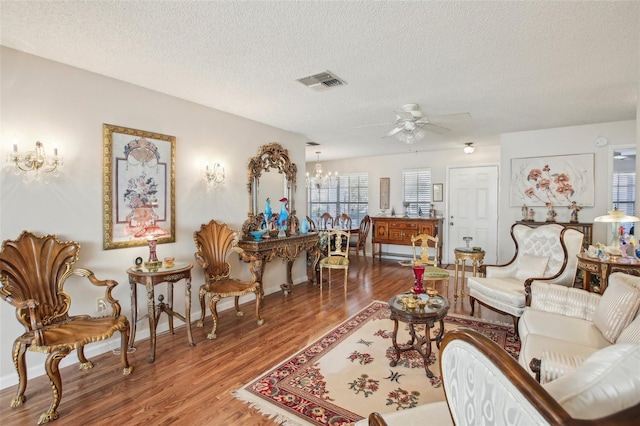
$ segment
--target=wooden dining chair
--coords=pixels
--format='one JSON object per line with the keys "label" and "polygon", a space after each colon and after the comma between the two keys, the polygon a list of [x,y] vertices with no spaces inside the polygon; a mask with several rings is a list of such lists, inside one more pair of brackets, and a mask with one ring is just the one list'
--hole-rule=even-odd
{"label": "wooden dining chair", "polygon": [[352,229],[352,220],[350,216],[346,213],[342,213],[342,214],[336,217],[333,222],[333,228],[341,229],[344,230],[348,230]]}
{"label": "wooden dining chair", "polygon": [[334,220],[333,216],[330,213],[326,212],[320,216],[318,223],[318,229],[321,230],[327,230],[332,228]]}
{"label": "wooden dining chair", "polygon": [[310,216],[306,216],[307,221],[309,225],[309,232],[317,232],[318,228],[317,228],[316,224]]}
{"label": "wooden dining chair", "polygon": [[366,258],[366,242],[371,225],[371,219],[369,215],[365,215],[361,221],[359,227],[358,238],[354,241],[350,241],[349,246],[350,252],[352,248],[355,252],[357,261],[359,258],[359,252],[362,251],[365,258]]}

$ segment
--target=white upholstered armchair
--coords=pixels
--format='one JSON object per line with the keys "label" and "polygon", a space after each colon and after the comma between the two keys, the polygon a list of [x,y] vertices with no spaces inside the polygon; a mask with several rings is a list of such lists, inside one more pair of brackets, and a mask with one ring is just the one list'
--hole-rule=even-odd
{"label": "white upholstered armchair", "polygon": [[504,265],[481,266],[484,277],[468,277],[468,283],[472,316],[474,313],[476,301],[486,307],[503,314],[510,315],[513,319],[516,335],[518,332],[518,320],[525,308],[528,296],[524,285],[537,280],[569,287],[573,286],[577,269],[577,255],[581,249],[584,235],[575,229],[565,228],[557,224],[544,225],[534,228],[519,224],[514,224],[511,229],[511,234],[516,246],[515,254],[511,261]]}
{"label": "white upholstered armchair", "polygon": [[[449,425],[636,425],[640,410],[640,399],[633,385],[619,385],[622,377],[632,374],[640,360],[640,345],[625,344],[617,354],[603,353],[555,383],[541,385],[505,351],[494,342],[474,330],[459,328],[445,334],[438,357],[446,401],[425,404],[412,408],[381,415],[375,412],[366,419],[359,421],[356,426],[372,425],[376,426]],[[598,406],[594,413],[583,407],[591,402]],[[639,377],[626,382],[636,384],[640,382]]]}

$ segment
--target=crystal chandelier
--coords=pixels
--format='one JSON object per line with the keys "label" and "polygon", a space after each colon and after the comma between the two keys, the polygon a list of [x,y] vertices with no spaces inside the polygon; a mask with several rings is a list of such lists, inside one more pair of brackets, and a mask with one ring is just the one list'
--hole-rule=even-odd
{"label": "crystal chandelier", "polygon": [[316,152],[318,159],[315,165],[315,171],[312,177],[307,171],[305,181],[305,187],[328,188],[334,188],[337,186],[338,178],[338,173],[331,174],[330,172],[325,175],[323,173],[322,166],[320,162],[319,157],[321,152]]}

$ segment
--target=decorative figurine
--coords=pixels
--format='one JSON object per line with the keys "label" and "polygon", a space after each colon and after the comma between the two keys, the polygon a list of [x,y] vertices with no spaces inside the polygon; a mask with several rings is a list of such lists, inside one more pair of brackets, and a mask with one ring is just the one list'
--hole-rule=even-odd
{"label": "decorative figurine", "polygon": [[391,212],[391,216],[394,217],[396,216],[395,208],[393,207],[392,206]]}
{"label": "decorative figurine", "polygon": [[546,204],[548,211],[547,209],[547,213],[546,222],[555,222],[555,219],[557,215],[553,207],[553,204],[549,202],[547,202]]}
{"label": "decorative figurine", "polygon": [[288,200],[285,196],[285,198],[280,199],[281,204],[280,213],[278,218],[279,232],[278,237],[282,237],[286,236],[285,227],[288,223],[289,214],[288,207]]}
{"label": "decorative figurine", "polygon": [[575,201],[572,201],[571,205],[567,206],[569,207],[567,208],[572,210],[570,218],[570,223],[577,223],[579,222],[578,217],[578,211],[580,211],[581,207],[577,205]]}
{"label": "decorative figurine", "polygon": [[523,204],[523,205],[521,209],[522,221],[528,221],[529,219],[529,212],[528,208],[526,204]]}
{"label": "decorative figurine", "polygon": [[406,218],[408,218],[409,217],[408,210],[410,203],[408,202],[403,202],[404,209],[404,213],[403,217]]}
{"label": "decorative figurine", "polygon": [[529,210],[528,220],[532,222],[536,221],[535,220],[535,213],[533,209],[531,207]]}
{"label": "decorative figurine", "polygon": [[270,202],[270,198],[267,198],[266,201],[265,205],[264,218],[264,223],[266,228],[268,229],[270,220],[271,220],[272,214],[272,210]]}

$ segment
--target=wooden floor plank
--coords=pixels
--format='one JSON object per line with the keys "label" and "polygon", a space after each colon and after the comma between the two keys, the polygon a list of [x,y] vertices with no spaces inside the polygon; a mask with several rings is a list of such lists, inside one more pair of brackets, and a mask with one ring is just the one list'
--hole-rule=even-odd
{"label": "wooden floor plank", "polygon": [[[135,369],[132,375],[124,378],[118,356],[108,353],[94,358],[95,367],[88,371],[79,371],[77,365],[62,368],[63,394],[59,410],[60,418],[53,425],[164,425],[274,425],[278,424],[232,396],[230,392],[241,387],[278,362],[292,355],[374,300],[386,301],[395,294],[410,289],[412,285],[412,270],[391,261],[364,260],[353,262],[349,270],[348,293],[344,294],[341,274],[333,274],[333,285],[323,284],[322,294],[317,286],[306,283],[295,286],[293,294],[274,293],[265,297],[262,313],[264,326],[256,327],[253,301],[243,304],[244,317],[237,317],[230,311],[221,312],[217,339],[212,341],[205,339],[213,324],[209,315],[205,320],[204,328],[192,327],[196,347],[188,346],[185,326],[176,328],[174,336],[166,332],[158,336],[155,364],[148,364],[149,339],[136,342],[137,351],[129,357]],[[10,402],[16,390],[16,386],[0,391],[0,422],[4,425],[34,425],[51,402],[51,392],[46,375],[29,380],[26,393],[27,401],[19,408],[10,408]],[[469,314],[468,298],[453,304],[453,282],[449,286],[452,313]],[[476,316],[511,323],[510,318],[476,306]],[[9,354],[3,354],[2,359],[9,359]]]}

